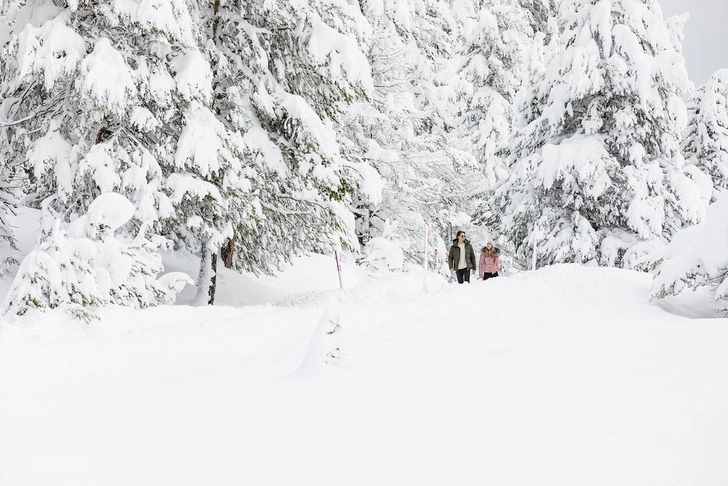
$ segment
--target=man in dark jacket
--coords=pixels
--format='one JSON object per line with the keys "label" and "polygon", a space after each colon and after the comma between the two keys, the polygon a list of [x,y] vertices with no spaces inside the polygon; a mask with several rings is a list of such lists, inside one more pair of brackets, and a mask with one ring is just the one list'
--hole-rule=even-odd
{"label": "man in dark jacket", "polygon": [[451,273],[456,273],[459,285],[465,281],[470,283],[470,273],[476,271],[476,262],[473,249],[470,243],[467,239],[464,231],[458,231],[448,254],[448,263]]}

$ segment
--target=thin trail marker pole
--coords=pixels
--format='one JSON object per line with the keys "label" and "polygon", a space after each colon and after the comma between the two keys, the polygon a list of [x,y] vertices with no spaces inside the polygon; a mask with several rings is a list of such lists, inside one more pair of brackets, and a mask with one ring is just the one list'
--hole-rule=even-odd
{"label": "thin trail marker pole", "polygon": [[428,249],[429,229],[429,223],[427,223],[425,227],[424,255],[423,268],[423,290],[426,294],[428,290],[427,287],[427,279],[428,261],[429,247]]}
{"label": "thin trail marker pole", "polygon": [[343,289],[342,277],[340,261],[339,262],[338,251],[336,250],[334,251],[336,264],[340,289]]}

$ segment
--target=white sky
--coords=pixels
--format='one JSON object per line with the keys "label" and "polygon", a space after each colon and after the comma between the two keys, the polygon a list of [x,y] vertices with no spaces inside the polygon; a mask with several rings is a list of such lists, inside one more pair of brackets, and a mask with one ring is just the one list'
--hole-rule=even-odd
{"label": "white sky", "polygon": [[712,73],[721,68],[728,68],[728,9],[725,0],[659,0],[665,17],[688,12],[690,16],[685,29],[684,54],[689,75],[692,81],[697,85],[703,84]]}

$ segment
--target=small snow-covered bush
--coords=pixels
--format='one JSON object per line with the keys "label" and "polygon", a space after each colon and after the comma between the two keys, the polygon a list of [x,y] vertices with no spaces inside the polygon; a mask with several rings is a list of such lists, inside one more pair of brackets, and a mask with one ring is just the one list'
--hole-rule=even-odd
{"label": "small snow-covered bush", "polygon": [[22,315],[32,309],[66,307],[73,315],[89,319],[94,315],[85,308],[114,304],[139,308],[173,303],[177,292],[187,283],[194,283],[186,274],[171,273],[157,279],[163,268],[157,244],[146,239],[142,229],[133,241],[122,241],[114,236],[115,230],[126,223],[135,212],[131,202],[119,194],[109,193],[100,196],[92,202],[87,213],[64,228],[57,220],[52,235],[37,246],[23,261],[8,294],[5,305],[8,313]]}
{"label": "small snow-covered bush", "polygon": [[661,298],[671,295],[677,295],[686,288],[695,289],[708,286],[714,289],[714,298],[721,306],[720,310],[728,310],[728,243],[728,192],[717,193],[717,201],[709,206],[706,219],[699,224],[685,229],[677,233],[665,251],[664,258],[657,270],[653,283],[651,294],[653,298]]}
{"label": "small snow-covered bush", "polygon": [[398,223],[390,223],[387,219],[383,225],[382,235],[371,238],[364,249],[365,253],[365,257],[359,260],[358,263],[366,265],[368,269],[375,272],[388,271],[402,271],[405,259],[405,252],[404,248],[408,246],[408,242],[402,240],[397,233]]}
{"label": "small snow-covered bush", "polygon": [[371,239],[367,248],[367,256],[365,260],[371,268],[381,271],[393,271],[402,270],[404,262],[404,252],[398,240],[392,240],[382,237],[377,237]]}
{"label": "small snow-covered bush", "polygon": [[13,270],[21,263],[13,256],[8,256],[0,262],[0,277],[4,277],[6,275],[12,274]]}

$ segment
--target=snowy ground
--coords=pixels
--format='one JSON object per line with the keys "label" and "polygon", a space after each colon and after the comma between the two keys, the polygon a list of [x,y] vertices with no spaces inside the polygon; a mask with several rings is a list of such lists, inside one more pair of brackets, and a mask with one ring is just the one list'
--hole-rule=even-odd
{"label": "snowy ground", "polygon": [[[70,321],[60,314],[0,324],[0,486],[171,485],[555,485],[717,486],[728,484],[728,318],[696,319],[684,316],[707,314],[691,296],[665,303],[662,308],[647,302],[650,281],[647,275],[621,270],[564,265],[461,286],[431,277],[429,294],[423,294],[421,271],[372,279],[351,264],[344,265],[345,291],[339,291],[335,265],[329,257],[304,258],[277,278],[259,278],[223,273],[215,308],[179,306],[138,312],[121,309],[104,310],[101,321],[89,324]],[[327,336],[315,331],[324,310],[333,316],[338,310],[349,369],[327,366],[316,356],[305,361],[304,373],[295,374],[311,346],[326,346]],[[193,259],[178,255],[167,260],[168,269],[188,269]]]}

